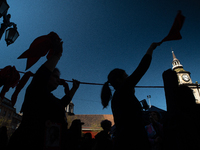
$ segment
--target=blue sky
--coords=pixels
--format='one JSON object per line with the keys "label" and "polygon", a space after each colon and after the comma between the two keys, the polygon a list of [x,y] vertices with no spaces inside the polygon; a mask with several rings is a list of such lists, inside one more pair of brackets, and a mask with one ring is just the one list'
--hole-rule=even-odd
{"label": "blue sky", "polygon": [[[200,53],[199,49],[200,45],[199,38],[200,40],[200,4],[199,0],[162,0],[73,0],[67,0],[63,1],[59,0],[35,0],[34,2],[30,0],[20,0],[20,2],[7,0],[10,7],[8,11],[11,15],[11,21],[16,23],[20,35],[14,44],[7,47],[3,36],[0,42],[1,51],[0,68],[10,65],[14,65],[20,71],[25,71],[26,59],[17,59],[17,57],[27,49],[36,37],[47,34],[52,31],[56,32],[62,39],[64,43],[63,46],[64,50],[63,55],[57,66],[61,72],[61,78],[69,80],[73,78],[83,82],[102,83],[106,82],[108,73],[115,68],[122,68],[130,75],[137,66],[148,48],[152,42],[159,42],[168,34],[178,10],[182,10],[182,14],[186,17],[185,22],[181,31],[182,38],[181,40],[165,42],[154,51],[152,63],[149,69],[138,85],[143,86],[163,86],[162,75],[163,71],[172,67],[172,48],[175,53],[176,57],[180,60],[185,70],[190,71],[193,82],[200,81],[200,75],[199,59]],[[75,106],[74,111],[75,114],[111,114],[110,104],[108,108],[103,110],[100,101],[101,86],[93,85],[84,85],[82,84],[74,97],[73,102]],[[151,104],[156,106],[162,109],[166,109],[164,89],[146,89],[136,88],[136,96],[139,100],[146,99],[147,95],[151,95]],[[20,109],[24,98],[25,90],[30,80],[19,95],[15,106],[18,112]],[[37,62],[29,71],[35,72],[46,60],[45,56]],[[53,94],[60,98],[64,95],[64,91],[63,87],[59,87]],[[6,93],[6,97],[10,99],[14,89],[10,89],[9,93]],[[3,18],[0,18],[0,22],[2,22]],[[68,84],[71,88],[71,83]]]}

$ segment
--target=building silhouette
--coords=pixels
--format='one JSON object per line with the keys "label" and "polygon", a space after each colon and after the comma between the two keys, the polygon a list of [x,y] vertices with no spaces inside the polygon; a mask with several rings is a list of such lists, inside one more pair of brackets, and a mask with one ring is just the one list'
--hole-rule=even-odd
{"label": "building silhouette", "polygon": [[6,126],[8,130],[8,135],[11,135],[19,125],[20,124],[22,119],[22,115],[17,113],[16,112],[16,108],[13,107],[11,102],[12,101],[4,97],[2,100],[0,97],[0,126]]}

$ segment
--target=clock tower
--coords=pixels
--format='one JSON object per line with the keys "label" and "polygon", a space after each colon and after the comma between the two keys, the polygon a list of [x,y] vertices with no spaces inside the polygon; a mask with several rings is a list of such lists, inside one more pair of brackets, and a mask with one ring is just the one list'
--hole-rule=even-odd
{"label": "clock tower", "polygon": [[200,97],[199,84],[197,83],[192,83],[192,78],[191,80],[190,72],[184,70],[183,67],[180,62],[176,57],[173,51],[172,52],[173,59],[172,63],[172,67],[173,71],[175,71],[177,74],[179,85],[185,85],[191,88],[193,91],[194,96],[196,100],[196,103],[200,104]]}
{"label": "clock tower", "polygon": [[172,68],[175,72],[176,71],[178,78],[179,84],[191,84],[192,82],[190,75],[190,72],[184,70],[183,67],[180,62],[176,57],[173,51],[172,52],[173,60],[172,64]]}

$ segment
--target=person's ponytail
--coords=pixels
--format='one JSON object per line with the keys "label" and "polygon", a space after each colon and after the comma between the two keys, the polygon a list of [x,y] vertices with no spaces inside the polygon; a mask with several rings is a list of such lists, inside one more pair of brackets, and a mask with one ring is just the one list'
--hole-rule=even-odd
{"label": "person's ponytail", "polygon": [[104,84],[102,88],[101,95],[101,102],[103,106],[103,108],[106,108],[108,105],[109,101],[110,101],[112,96],[111,89],[109,87],[109,83],[107,82],[105,83]]}

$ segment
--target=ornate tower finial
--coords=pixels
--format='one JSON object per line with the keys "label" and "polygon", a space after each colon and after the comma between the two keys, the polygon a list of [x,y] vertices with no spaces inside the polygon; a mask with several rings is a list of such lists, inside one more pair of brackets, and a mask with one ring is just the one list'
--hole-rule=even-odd
{"label": "ornate tower finial", "polygon": [[174,51],[172,51],[173,60],[176,59],[177,59],[174,53]]}
{"label": "ornate tower finial", "polygon": [[175,70],[177,68],[183,68],[183,67],[180,62],[176,57],[174,53],[174,51],[172,51],[173,60],[172,65],[172,69]]}

